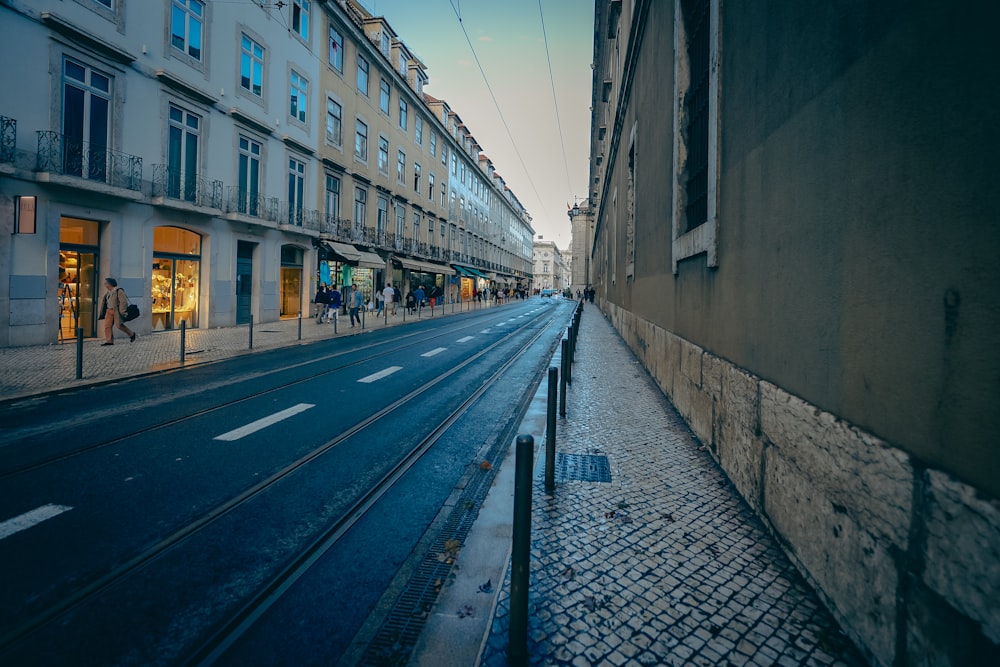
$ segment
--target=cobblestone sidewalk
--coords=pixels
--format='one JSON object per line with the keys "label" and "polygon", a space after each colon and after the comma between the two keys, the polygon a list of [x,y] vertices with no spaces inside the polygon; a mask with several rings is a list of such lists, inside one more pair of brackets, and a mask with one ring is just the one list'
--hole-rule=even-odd
{"label": "cobblestone sidewalk", "polygon": [[[611,482],[558,481],[554,496],[545,496],[539,459],[534,487],[529,622],[529,663],[535,665],[861,665],[864,661],[749,508],[599,311],[590,305],[583,314],[566,419],[559,419],[556,439],[558,452],[583,456],[589,467],[607,457]],[[506,666],[509,620],[510,567],[479,662],[490,667]]]}

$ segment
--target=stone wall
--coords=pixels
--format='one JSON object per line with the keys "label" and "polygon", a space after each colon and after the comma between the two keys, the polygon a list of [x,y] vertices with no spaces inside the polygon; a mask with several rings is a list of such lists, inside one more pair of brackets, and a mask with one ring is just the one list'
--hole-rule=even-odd
{"label": "stone wall", "polygon": [[802,573],[818,591],[847,632],[877,665],[916,664],[951,665],[1000,664],[1000,503],[940,471],[928,469],[901,449],[824,411],[681,338],[608,302],[603,307],[613,324],[705,446],[709,448],[736,488],[777,536]]}

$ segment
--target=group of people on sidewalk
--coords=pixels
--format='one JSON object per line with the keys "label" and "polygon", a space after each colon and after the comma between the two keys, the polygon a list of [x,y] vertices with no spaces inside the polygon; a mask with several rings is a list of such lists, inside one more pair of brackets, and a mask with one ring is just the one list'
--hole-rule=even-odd
{"label": "group of people on sidewalk", "polygon": [[[338,314],[343,304],[343,295],[336,285],[331,285],[328,289],[325,283],[321,283],[314,298],[314,314],[317,324],[321,324],[325,322],[337,322]],[[360,311],[366,305],[363,293],[359,286],[355,285],[351,287],[348,305],[348,309],[350,317],[350,326],[361,325],[361,318]]]}

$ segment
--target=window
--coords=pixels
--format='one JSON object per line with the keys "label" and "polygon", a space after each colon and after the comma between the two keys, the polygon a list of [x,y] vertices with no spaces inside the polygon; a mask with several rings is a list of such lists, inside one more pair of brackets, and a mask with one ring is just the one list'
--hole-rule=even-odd
{"label": "window", "polygon": [[326,215],[328,220],[336,221],[339,217],[341,182],[340,178],[333,175],[327,174],[325,181],[325,197]]}
{"label": "window", "polygon": [[289,158],[288,189],[288,210],[289,214],[288,223],[301,227],[302,223],[305,164],[293,158]]}
{"label": "window", "polygon": [[389,143],[388,139],[380,135],[379,140],[378,171],[383,174],[388,175]]}
{"label": "window", "polygon": [[63,148],[63,171],[67,174],[105,181],[108,168],[105,149],[108,145],[111,122],[111,77],[70,59],[65,59],[63,66],[63,95],[62,118]]}
{"label": "window", "polygon": [[405,53],[400,49],[399,58],[399,71],[402,76],[405,77],[407,73],[407,66],[408,60]]}
{"label": "window", "polygon": [[359,54],[357,65],[357,89],[367,97],[368,94],[369,62]]}
{"label": "window", "polygon": [[435,180],[434,173],[428,173],[428,199],[433,202],[434,198],[434,190]]}
{"label": "window", "polygon": [[355,156],[367,162],[368,156],[368,126],[364,122],[357,118],[356,123],[355,152]]}
{"label": "window", "polygon": [[384,78],[380,78],[380,110],[389,115],[390,93],[390,87],[389,82]]}
{"label": "window", "polygon": [[441,151],[441,164],[447,166],[447,147],[443,145],[442,144]]}
{"label": "window", "polygon": [[396,205],[395,209],[396,211],[396,231],[395,231],[397,239],[401,240],[404,236],[405,232],[405,208],[401,205]]}
{"label": "window", "polygon": [[204,10],[204,3],[199,0],[173,0],[171,16],[171,46],[196,60],[201,61],[202,53],[202,29]]}
{"label": "window", "polygon": [[260,143],[244,135],[239,135],[237,211],[241,213],[256,217],[259,213],[260,169],[262,147]]}
{"label": "window", "polygon": [[432,133],[430,137],[430,154],[432,157],[436,157],[437,149],[437,137],[436,133]]}
{"label": "window", "polygon": [[241,71],[240,86],[257,97],[262,97],[262,83],[264,67],[264,48],[245,34],[241,35]]}
{"label": "window", "polygon": [[382,30],[380,36],[380,46],[382,51],[384,55],[388,57],[390,55],[391,41],[388,33],[386,30]]}
{"label": "window", "polygon": [[380,237],[385,234],[387,229],[388,211],[388,201],[385,197],[379,196],[377,203],[377,233]]}
{"label": "window", "polygon": [[402,149],[398,151],[397,168],[397,179],[399,183],[405,183],[405,166],[406,158],[405,153]]}
{"label": "window", "polygon": [[302,123],[306,123],[306,115],[308,104],[308,83],[306,79],[293,70],[290,73],[290,102],[289,113],[292,118]]}
{"label": "window", "polygon": [[421,145],[423,144],[423,121],[421,117],[417,116],[415,119],[415,140],[416,144]]}
{"label": "window", "polygon": [[399,102],[399,126],[404,132],[407,128],[407,117],[408,109],[407,102],[401,98]]}
{"label": "window", "polygon": [[428,240],[433,243],[434,221],[433,216],[428,216],[427,220],[427,224]]}
{"label": "window", "polygon": [[342,146],[342,109],[341,105],[328,97],[327,104],[326,133],[327,141],[337,146]]}
{"label": "window", "polygon": [[457,158],[453,151],[451,157],[451,172],[453,176],[458,176],[458,167]]}
{"label": "window", "polygon": [[414,165],[414,182],[413,187],[415,192],[420,192],[421,165],[415,162]]}
{"label": "window", "polygon": [[[682,129],[674,136],[675,146],[673,154],[679,157],[673,166],[673,198],[672,245],[673,273],[677,273],[679,260],[705,253],[707,267],[718,267],[718,200],[719,165],[718,152],[720,67],[710,65],[719,62],[720,43],[719,18],[719,0],[679,0],[679,20],[675,32],[674,59],[674,126]],[[634,139],[630,151],[630,177],[636,177]]]}
{"label": "window", "polygon": [[329,65],[339,72],[343,73],[343,63],[344,41],[343,35],[337,30],[332,25],[329,29]]}
{"label": "window", "polygon": [[170,103],[168,113],[168,152],[167,196],[180,199],[192,202],[195,201],[197,186],[198,151],[200,134],[200,117]]}
{"label": "window", "polygon": [[356,226],[362,226],[365,224],[367,200],[367,189],[357,186],[355,188],[354,211],[354,221]]}
{"label": "window", "polygon": [[415,242],[419,242],[420,238],[420,226],[421,218],[419,213],[415,212],[414,211],[413,218],[412,238]]}
{"label": "window", "polygon": [[292,0],[291,5],[291,24],[292,30],[298,34],[303,40],[308,40],[309,36],[309,20],[310,4],[309,0]]}

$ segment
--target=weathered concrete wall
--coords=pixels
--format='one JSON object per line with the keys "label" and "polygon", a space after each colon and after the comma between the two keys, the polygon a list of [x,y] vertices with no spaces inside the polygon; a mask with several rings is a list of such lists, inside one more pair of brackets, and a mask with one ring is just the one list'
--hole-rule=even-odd
{"label": "weathered concrete wall", "polygon": [[743,495],[779,537],[796,564],[826,600],[846,630],[877,664],[980,665],[1000,652],[1000,500],[986,497],[941,471],[925,469],[900,448],[882,440],[674,334],[609,302],[601,305],[628,344]]}

